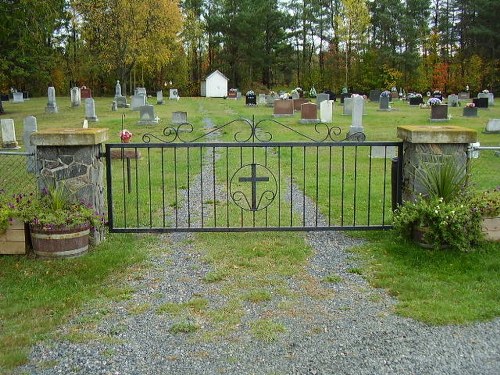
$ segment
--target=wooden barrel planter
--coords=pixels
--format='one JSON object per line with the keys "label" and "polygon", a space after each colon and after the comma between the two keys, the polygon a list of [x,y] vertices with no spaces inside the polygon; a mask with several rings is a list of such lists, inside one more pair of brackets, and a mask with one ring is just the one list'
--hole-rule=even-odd
{"label": "wooden barrel planter", "polygon": [[68,258],[80,256],[86,253],[89,247],[89,243],[90,225],[79,226],[79,227],[56,229],[46,229],[34,227],[30,227],[32,245],[34,252],[38,257],[47,259]]}

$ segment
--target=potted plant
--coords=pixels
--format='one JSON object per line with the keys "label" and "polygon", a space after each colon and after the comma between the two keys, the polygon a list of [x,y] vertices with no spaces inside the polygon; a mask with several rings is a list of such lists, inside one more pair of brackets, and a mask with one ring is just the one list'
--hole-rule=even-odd
{"label": "potted plant", "polygon": [[471,203],[472,203],[473,209],[479,211],[482,219],[482,229],[486,239],[494,241],[500,241],[500,187],[479,193],[474,196]]}
{"label": "potted plant", "polygon": [[12,211],[13,215],[29,225],[32,246],[35,254],[40,257],[49,258],[72,257],[82,255],[88,251],[90,230],[103,224],[103,215],[97,213],[83,202],[78,202],[73,199],[69,191],[64,184],[60,184],[43,190],[39,196],[33,195],[15,195],[15,201],[12,205]]}
{"label": "potted plant", "polygon": [[439,98],[433,97],[428,100],[427,104],[430,106],[431,110],[431,121],[444,121],[448,120],[448,106],[446,105],[442,105],[442,101]]}
{"label": "potted plant", "polygon": [[475,105],[476,104],[472,102],[466,104],[463,109],[463,116],[466,117],[477,117],[477,109]]}
{"label": "potted plant", "polygon": [[415,181],[423,191],[412,201],[406,202],[397,209],[394,214],[394,228],[401,237],[412,239],[423,247],[438,249],[446,248],[467,251],[482,239],[481,223],[482,219],[480,211],[472,203],[466,171],[466,167],[457,163],[453,157],[436,156],[426,163],[421,163],[421,167],[416,169],[415,176]]}

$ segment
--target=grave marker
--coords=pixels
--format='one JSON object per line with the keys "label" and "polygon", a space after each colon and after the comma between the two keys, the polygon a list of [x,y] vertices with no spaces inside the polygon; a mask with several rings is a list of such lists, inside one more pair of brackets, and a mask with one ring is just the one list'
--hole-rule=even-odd
{"label": "grave marker", "polygon": [[157,101],[157,105],[161,105],[165,103],[164,102],[163,92],[164,91],[161,90],[157,91],[156,95]]}
{"label": "grave marker", "polygon": [[332,100],[326,100],[321,102],[320,107],[320,121],[323,123],[330,123],[333,121],[333,117],[334,101]]}
{"label": "grave marker", "polygon": [[178,124],[187,123],[187,112],[177,111],[176,112],[172,112],[172,123],[174,124]]}
{"label": "grave marker", "polygon": [[24,101],[24,97],[22,92],[14,92],[13,95],[13,103],[23,103]]}
{"label": "grave marker", "polygon": [[98,120],[95,110],[95,103],[93,98],[88,98],[86,99],[85,100],[85,119],[91,122],[97,122]]}
{"label": "grave marker", "polygon": [[448,105],[450,107],[457,107],[459,104],[459,96],[454,94],[450,94],[447,99]]}
{"label": "grave marker", "polygon": [[51,87],[48,88],[48,102],[46,107],[45,110],[46,113],[58,113],[58,108],[56,102],[55,88],[51,86]]}
{"label": "grave marker", "polygon": [[179,94],[177,89],[170,89],[169,94],[169,100],[179,100]]}
{"label": "grave marker", "polygon": [[344,115],[352,116],[352,104],[353,100],[352,97],[347,97],[344,99],[343,114]]}
{"label": "grave marker", "polygon": [[313,103],[305,103],[301,105],[301,120],[299,121],[301,124],[316,123],[320,122],[317,115],[317,105]]}
{"label": "grave marker", "polygon": [[131,105],[130,107],[132,111],[139,111],[141,107],[146,105],[146,96],[142,94],[137,94],[132,97]]}
{"label": "grave marker", "polygon": [[37,118],[33,116],[29,116],[24,119],[23,124],[23,141],[26,152],[30,154],[27,159],[27,171],[33,173],[36,171],[36,160],[34,154],[36,150],[36,146],[31,144],[31,134],[37,131]]}
{"label": "grave marker", "polygon": [[490,119],[487,124],[484,133],[500,134],[500,119]]}
{"label": "grave marker", "polygon": [[15,128],[13,119],[1,119],[0,122],[1,127],[2,143],[2,148],[12,149],[16,149],[20,148],[16,139]]}
{"label": "grave marker", "polygon": [[138,125],[153,125],[158,124],[159,120],[159,117],[155,115],[154,110],[154,106],[150,105],[145,105],[140,107],[140,120],[138,121]]}
{"label": "grave marker", "polygon": [[293,101],[291,100],[286,100],[276,99],[278,100],[274,100],[274,107],[273,116],[276,117],[280,117],[293,116],[294,114],[294,108]]}
{"label": "grave marker", "polygon": [[78,87],[74,87],[70,90],[71,106],[72,107],[77,107],[81,105],[81,95],[80,88]]}

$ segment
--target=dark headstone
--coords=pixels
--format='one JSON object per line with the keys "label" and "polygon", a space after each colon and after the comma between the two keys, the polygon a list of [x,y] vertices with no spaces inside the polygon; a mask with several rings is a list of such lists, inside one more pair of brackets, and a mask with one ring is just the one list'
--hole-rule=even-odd
{"label": "dark headstone", "polygon": [[421,97],[412,97],[410,98],[409,99],[409,105],[419,105],[423,103],[423,98]]}
{"label": "dark headstone", "polygon": [[250,95],[246,95],[245,104],[250,106],[254,106],[257,105],[257,98],[255,94],[248,94]]}
{"label": "dark headstone", "polygon": [[0,99],[0,114],[4,114],[5,113],[3,107],[2,101]]}
{"label": "dark headstone", "polygon": [[330,90],[326,90],[323,92],[329,95],[329,100],[337,101],[336,100],[337,97],[335,93]]}
{"label": "dark headstone", "polygon": [[371,90],[369,93],[369,100],[374,102],[378,102],[380,97],[381,91],[379,90]]}
{"label": "dark headstone", "polygon": [[0,101],[7,101],[8,103],[9,99],[9,95],[7,94],[1,94],[0,97]]}
{"label": "dark headstone", "polygon": [[341,96],[341,104],[345,103],[344,102],[344,99],[347,98],[351,97],[352,94],[350,93],[342,93]]}
{"label": "dark headstone", "polygon": [[488,108],[488,98],[473,98],[473,103],[474,103],[476,108]]}

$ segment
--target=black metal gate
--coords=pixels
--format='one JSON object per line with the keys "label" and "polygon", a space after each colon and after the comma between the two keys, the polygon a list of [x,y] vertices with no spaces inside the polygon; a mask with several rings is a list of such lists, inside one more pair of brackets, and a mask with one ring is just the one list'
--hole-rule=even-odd
{"label": "black metal gate", "polygon": [[305,230],[349,230],[382,229],[391,227],[393,206],[401,200],[401,165],[398,158],[402,153],[402,142],[366,142],[363,134],[355,134],[340,141],[333,138],[341,137],[341,129],[323,124],[309,126],[300,132],[290,126],[268,119],[259,121],[238,119],[221,126],[213,126],[208,119],[199,129],[188,123],[165,128],[161,135],[143,134],[143,143],[106,144],[108,214],[110,232],[236,231]]}

